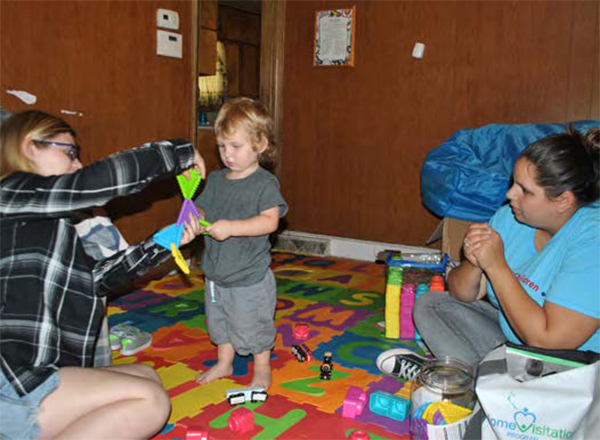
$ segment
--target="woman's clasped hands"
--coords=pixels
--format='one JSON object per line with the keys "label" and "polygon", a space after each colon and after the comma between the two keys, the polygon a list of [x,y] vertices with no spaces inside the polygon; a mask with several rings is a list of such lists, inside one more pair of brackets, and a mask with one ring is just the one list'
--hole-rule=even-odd
{"label": "woman's clasped hands", "polygon": [[492,266],[505,262],[504,255],[504,247],[502,239],[498,233],[490,226],[486,223],[477,223],[469,226],[463,242],[463,251],[466,259],[473,265],[485,271],[489,270]]}

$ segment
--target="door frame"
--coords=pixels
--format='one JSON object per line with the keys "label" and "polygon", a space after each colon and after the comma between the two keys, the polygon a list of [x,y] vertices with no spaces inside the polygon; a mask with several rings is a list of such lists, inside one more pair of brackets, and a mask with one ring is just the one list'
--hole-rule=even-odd
{"label": "door frame", "polygon": [[[261,11],[261,37],[260,60],[259,95],[261,101],[270,111],[274,121],[276,144],[281,147],[283,114],[284,51],[285,45],[285,22],[286,0],[262,0]],[[191,43],[190,80],[193,85],[190,100],[191,125],[189,137],[196,146],[198,142],[198,128],[197,124],[198,114],[198,89],[199,61],[200,11],[199,0],[193,0],[191,7],[192,24],[191,29]],[[279,172],[283,152],[280,148],[280,158],[275,172]]]}

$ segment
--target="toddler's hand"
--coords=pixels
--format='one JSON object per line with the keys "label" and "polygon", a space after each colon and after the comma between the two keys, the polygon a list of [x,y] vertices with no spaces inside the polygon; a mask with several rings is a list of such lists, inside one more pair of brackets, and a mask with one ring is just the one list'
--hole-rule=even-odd
{"label": "toddler's hand", "polygon": [[189,222],[184,222],[184,229],[181,240],[180,244],[181,246],[185,245],[189,243],[197,236],[203,231],[198,221],[194,215],[190,213],[190,218]]}
{"label": "toddler's hand", "polygon": [[229,220],[219,220],[202,229],[209,233],[211,237],[218,241],[223,241],[227,239],[232,236],[232,222]]}

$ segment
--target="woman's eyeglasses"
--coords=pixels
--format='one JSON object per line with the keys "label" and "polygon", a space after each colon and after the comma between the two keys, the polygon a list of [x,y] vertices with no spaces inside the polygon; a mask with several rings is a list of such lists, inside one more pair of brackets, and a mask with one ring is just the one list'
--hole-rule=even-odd
{"label": "woman's eyeglasses", "polygon": [[80,147],[76,144],[64,143],[52,141],[44,140],[32,140],[36,144],[48,146],[54,146],[61,147],[67,156],[73,161],[80,159]]}

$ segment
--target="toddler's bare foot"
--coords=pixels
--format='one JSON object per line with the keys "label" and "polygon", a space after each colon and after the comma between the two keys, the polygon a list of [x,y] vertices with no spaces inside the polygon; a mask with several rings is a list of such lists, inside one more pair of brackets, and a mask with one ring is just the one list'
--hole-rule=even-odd
{"label": "toddler's bare foot", "polygon": [[219,363],[217,363],[208,370],[204,372],[197,375],[196,380],[198,383],[203,384],[211,382],[217,379],[231,375],[233,372],[233,368],[231,364],[227,364],[223,365]]}
{"label": "toddler's bare foot", "polygon": [[270,364],[262,365],[257,365],[255,362],[254,369],[254,373],[251,385],[253,387],[263,387],[266,391],[270,387],[271,383],[271,371]]}

